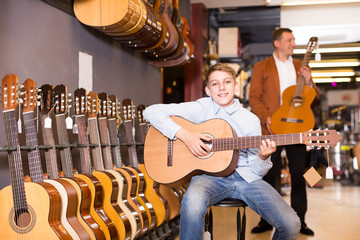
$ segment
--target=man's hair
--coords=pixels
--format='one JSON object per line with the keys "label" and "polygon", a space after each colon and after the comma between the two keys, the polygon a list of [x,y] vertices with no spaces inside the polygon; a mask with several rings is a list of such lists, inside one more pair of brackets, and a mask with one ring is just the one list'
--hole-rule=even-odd
{"label": "man's hair", "polygon": [[277,40],[279,41],[281,38],[283,33],[285,32],[292,33],[292,30],[288,28],[278,28],[274,30],[272,34],[272,43],[275,48],[274,41]]}
{"label": "man's hair", "polygon": [[216,64],[211,66],[207,72],[205,78],[205,80],[204,85],[206,86],[208,85],[209,77],[214,71],[222,71],[227,73],[232,76],[232,77],[235,82],[236,77],[236,73],[234,69],[230,66],[227,64],[222,63],[218,63]]}

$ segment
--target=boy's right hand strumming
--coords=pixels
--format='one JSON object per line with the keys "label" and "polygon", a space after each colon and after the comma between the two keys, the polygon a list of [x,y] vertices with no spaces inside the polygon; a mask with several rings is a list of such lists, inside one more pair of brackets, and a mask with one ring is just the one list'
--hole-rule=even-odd
{"label": "boy's right hand strumming", "polygon": [[207,156],[211,149],[201,140],[210,141],[211,141],[211,138],[203,134],[195,132],[191,132],[183,128],[181,128],[175,135],[175,137],[179,139],[184,142],[184,143],[192,154],[197,157],[202,156]]}

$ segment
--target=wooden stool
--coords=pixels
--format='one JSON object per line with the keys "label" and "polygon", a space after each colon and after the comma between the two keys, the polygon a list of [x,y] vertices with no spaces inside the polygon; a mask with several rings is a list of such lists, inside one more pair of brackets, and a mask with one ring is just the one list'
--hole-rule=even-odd
{"label": "wooden stool", "polygon": [[[232,199],[228,198],[221,201],[215,204],[214,206],[223,207],[236,207],[238,208],[237,215],[237,240],[245,240],[246,217],[245,212],[245,208],[248,206],[244,201],[236,199]],[[205,216],[205,231],[209,232],[211,236],[211,239],[213,239],[213,221],[212,208],[211,206],[209,211]],[[244,209],[243,212],[242,217],[240,217],[240,207]]]}

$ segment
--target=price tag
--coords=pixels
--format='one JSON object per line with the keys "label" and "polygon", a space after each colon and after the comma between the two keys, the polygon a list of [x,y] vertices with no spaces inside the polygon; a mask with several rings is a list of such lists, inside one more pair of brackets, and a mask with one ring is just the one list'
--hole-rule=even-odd
{"label": "price tag", "polygon": [[47,117],[45,120],[44,124],[44,128],[52,128],[52,121],[50,117]]}
{"label": "price tag", "polygon": [[73,127],[73,121],[71,117],[67,117],[65,123],[66,121],[66,128],[68,129],[72,129]]}

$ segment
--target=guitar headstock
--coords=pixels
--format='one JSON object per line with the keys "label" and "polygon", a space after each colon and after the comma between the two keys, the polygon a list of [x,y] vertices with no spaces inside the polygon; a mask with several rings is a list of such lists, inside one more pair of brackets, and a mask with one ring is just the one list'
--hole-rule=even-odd
{"label": "guitar headstock", "polygon": [[67,91],[67,87],[65,85],[61,84],[55,87],[53,93],[55,107],[54,110],[56,115],[63,114],[67,113],[68,109],[72,106],[69,104],[71,101],[71,100]]}
{"label": "guitar headstock", "polygon": [[51,110],[54,105],[54,100],[53,96],[54,90],[54,86],[49,84],[45,84],[40,87],[41,92],[40,90],[38,93],[40,97],[40,111],[45,114],[48,114]]}
{"label": "guitar headstock", "polygon": [[337,143],[342,139],[341,135],[336,132],[336,130],[309,130],[309,131],[302,133],[302,142],[308,146],[312,147],[316,146],[319,147],[328,148],[331,146],[336,146]]}
{"label": "guitar headstock", "polygon": [[4,111],[15,110],[18,104],[19,90],[19,81],[17,76],[13,74],[7,74],[2,80],[2,99],[3,109]]}
{"label": "guitar headstock", "polygon": [[119,110],[119,103],[117,97],[114,95],[110,95],[108,96],[109,104],[109,111],[110,111],[108,115],[111,117],[109,118],[118,118]]}
{"label": "guitar headstock", "polygon": [[146,108],[145,105],[141,104],[139,106],[138,104],[137,111],[137,115],[138,123],[141,124],[145,124],[146,122],[145,118],[143,116],[143,112],[145,109]]}
{"label": "guitar headstock", "polygon": [[31,79],[27,79],[23,84],[22,92],[23,106],[23,112],[32,112],[36,109],[37,105],[37,95],[36,82]]}
{"label": "guitar headstock", "polygon": [[135,110],[135,106],[133,105],[133,101],[131,99],[127,98],[122,101],[122,114],[124,121],[130,121],[134,119]]}
{"label": "guitar headstock", "polygon": [[87,99],[86,90],[83,88],[79,88],[74,91],[74,103],[75,105],[74,109],[75,115],[85,115],[85,114],[87,110]]}
{"label": "guitar headstock", "polygon": [[99,102],[99,109],[98,116],[101,117],[108,117],[109,111],[108,97],[107,93],[103,92],[102,92],[98,94]]}
{"label": "guitar headstock", "polygon": [[311,37],[308,43],[306,48],[306,52],[310,52],[311,53],[317,46],[318,38],[316,37]]}
{"label": "guitar headstock", "polygon": [[89,118],[93,118],[97,117],[97,115],[99,111],[99,99],[97,94],[91,91],[87,94],[88,106],[88,112],[87,110],[88,116]]}

